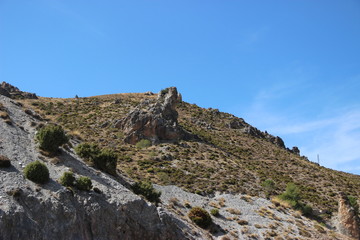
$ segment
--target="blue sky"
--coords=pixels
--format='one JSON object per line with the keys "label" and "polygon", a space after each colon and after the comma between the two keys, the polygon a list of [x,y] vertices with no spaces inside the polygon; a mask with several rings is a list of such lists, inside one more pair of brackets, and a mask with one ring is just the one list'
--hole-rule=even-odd
{"label": "blue sky", "polygon": [[0,0],[0,81],[6,81],[26,91],[34,92],[41,96],[61,97],[90,96],[111,93],[157,91],[169,86],[177,86],[185,101],[204,107],[216,108],[243,118],[248,122],[260,129],[282,137],[288,147],[298,146],[303,154],[314,162],[318,153],[322,165],[339,170],[360,174],[360,2],[356,0],[235,1],[191,0],[174,1],[156,0],[139,1],[49,0]]}

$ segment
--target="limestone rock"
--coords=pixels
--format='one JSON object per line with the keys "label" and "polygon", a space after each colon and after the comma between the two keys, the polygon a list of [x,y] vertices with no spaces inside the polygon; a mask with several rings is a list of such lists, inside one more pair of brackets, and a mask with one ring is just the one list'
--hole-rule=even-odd
{"label": "limestone rock", "polygon": [[151,103],[150,101],[145,101],[132,111],[124,118],[115,122],[115,127],[123,129],[126,136],[124,141],[131,144],[135,144],[142,139],[148,139],[155,143],[163,141],[177,141],[181,139],[187,139],[191,138],[190,134],[183,130],[178,123],[178,113],[175,108],[178,103],[182,101],[181,96],[175,87],[170,87],[160,92],[155,103]]}
{"label": "limestone rock", "polygon": [[340,193],[339,203],[338,214],[338,228],[339,232],[345,235],[359,240],[360,238],[360,225],[359,218],[356,214],[354,210],[351,206],[347,197],[344,193]]}

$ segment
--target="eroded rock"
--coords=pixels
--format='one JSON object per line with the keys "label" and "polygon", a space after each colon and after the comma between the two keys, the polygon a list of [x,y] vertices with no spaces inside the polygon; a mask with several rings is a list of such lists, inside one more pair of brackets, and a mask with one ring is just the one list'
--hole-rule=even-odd
{"label": "eroded rock", "polygon": [[126,136],[124,141],[131,144],[135,144],[142,139],[147,139],[155,143],[163,141],[177,141],[181,139],[188,139],[192,136],[181,128],[178,123],[178,113],[175,108],[178,103],[182,101],[181,96],[175,87],[170,87],[160,92],[155,103],[151,103],[150,101],[142,102],[137,108],[132,111],[124,118],[115,122],[115,127],[123,129]]}
{"label": "eroded rock", "polygon": [[351,206],[347,197],[345,193],[340,193],[338,213],[338,226],[339,232],[347,236],[351,237],[355,239],[360,239],[360,225],[359,218],[355,212],[355,211]]}

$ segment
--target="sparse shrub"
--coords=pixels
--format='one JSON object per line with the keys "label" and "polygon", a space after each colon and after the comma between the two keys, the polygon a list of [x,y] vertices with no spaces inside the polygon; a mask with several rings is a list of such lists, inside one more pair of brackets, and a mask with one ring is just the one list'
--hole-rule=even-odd
{"label": "sparse shrub", "polygon": [[77,179],[76,180],[76,186],[79,190],[86,191],[90,191],[92,187],[92,182],[90,178],[85,176],[81,176]]}
{"label": "sparse shrub", "polygon": [[358,213],[359,215],[359,206],[357,200],[357,198],[351,195],[348,195],[347,197],[351,206],[353,207],[357,215]]}
{"label": "sparse shrub", "polygon": [[272,179],[268,179],[266,180],[261,184],[265,191],[267,197],[268,197],[272,194],[275,189],[275,183]]}
{"label": "sparse shrub", "polygon": [[198,207],[194,207],[189,211],[188,216],[194,223],[203,228],[209,227],[212,222],[211,216],[210,215],[207,211],[202,208]]}
{"label": "sparse shrub", "polygon": [[161,192],[160,192],[155,189],[154,188],[150,182],[139,181],[141,182],[137,182],[131,186],[135,194],[139,194],[145,197],[147,200],[156,204],[158,204],[160,201]]}
{"label": "sparse shrub", "polygon": [[35,162],[30,163],[25,167],[24,172],[25,177],[30,180],[36,183],[42,184],[46,183],[49,179],[49,173],[48,169],[45,164],[44,164],[39,161],[35,161]]}
{"label": "sparse shrub", "polygon": [[49,124],[39,130],[36,135],[36,138],[39,143],[41,149],[51,153],[55,153],[58,149],[58,147],[68,142],[68,138],[65,133],[61,126],[50,124]]}
{"label": "sparse shrub", "polygon": [[63,185],[64,186],[68,187],[73,186],[76,179],[75,178],[73,172],[64,172],[60,179],[59,178],[59,183]]}
{"label": "sparse shrub", "polygon": [[210,214],[216,217],[220,215],[219,213],[219,209],[215,208],[214,208],[210,210]]}
{"label": "sparse shrub", "polygon": [[9,158],[5,157],[7,156],[0,155],[0,167],[6,168],[11,166],[11,162]]}
{"label": "sparse shrub", "polygon": [[152,145],[150,140],[146,139],[144,139],[140,140],[140,141],[136,143],[136,147],[139,148],[146,148],[151,146]]}

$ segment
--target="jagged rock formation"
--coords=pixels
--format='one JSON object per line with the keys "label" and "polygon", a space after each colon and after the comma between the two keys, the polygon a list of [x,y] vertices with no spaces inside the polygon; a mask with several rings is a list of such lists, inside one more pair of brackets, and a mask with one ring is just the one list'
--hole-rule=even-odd
{"label": "jagged rock formation", "polygon": [[8,83],[4,82],[2,82],[0,86],[0,95],[3,95],[10,98],[17,99],[36,99],[38,98],[35,93],[30,93],[21,91],[16,87],[15,87]]}
{"label": "jagged rock formation", "polygon": [[283,140],[280,137],[276,136],[276,137],[266,132],[267,131],[263,132],[256,128],[246,123],[243,119],[239,118],[234,118],[236,119],[233,119],[229,122],[228,127],[232,129],[239,129],[243,132],[257,138],[267,139],[267,140],[281,148],[285,149],[285,145]]}
{"label": "jagged rock formation", "polygon": [[[6,168],[0,167],[0,240],[19,239],[37,240],[42,239],[138,239],[196,239],[191,234],[191,228],[172,214],[163,209],[149,204],[126,188],[121,182],[125,181],[120,176],[113,177],[98,171],[88,166],[70,150],[63,149],[61,155],[51,159],[41,155],[37,150],[34,140],[35,130],[34,125],[39,124],[38,120],[25,113],[22,108],[6,97],[0,95],[0,102],[7,110],[14,124],[11,126],[0,120],[0,154],[10,159],[12,166]],[[93,186],[99,188],[101,193],[92,191],[88,192],[76,190],[71,191],[61,185],[57,181],[64,172],[72,170],[78,176],[82,175],[92,178]],[[29,163],[40,158],[48,167],[51,180],[46,184],[38,185],[24,178],[22,169]]]}
{"label": "jagged rock formation", "polygon": [[132,144],[136,144],[139,140],[144,139],[151,140],[154,144],[163,141],[176,141],[182,139],[187,139],[191,138],[190,134],[184,131],[178,124],[178,113],[175,108],[177,103],[182,102],[181,96],[175,87],[171,87],[164,90],[159,93],[156,102],[152,104],[148,101],[141,104],[124,118],[115,122],[115,127],[123,129],[126,135],[125,142]]}
{"label": "jagged rock formation", "polygon": [[354,210],[351,206],[347,197],[345,193],[340,193],[338,213],[338,226],[339,232],[347,236],[351,237],[355,239],[360,239],[360,223],[359,218],[356,214]]}

